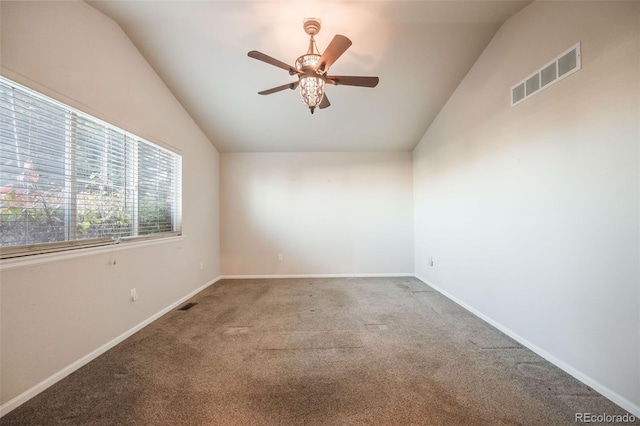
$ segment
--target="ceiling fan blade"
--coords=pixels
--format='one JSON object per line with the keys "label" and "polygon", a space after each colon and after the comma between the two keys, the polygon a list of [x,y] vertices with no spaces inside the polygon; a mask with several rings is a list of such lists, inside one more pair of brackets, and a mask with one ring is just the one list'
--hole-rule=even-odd
{"label": "ceiling fan blade", "polygon": [[332,40],[322,55],[317,64],[317,70],[321,72],[326,72],[331,66],[352,44],[351,40],[344,36],[337,34]]}
{"label": "ceiling fan blade", "polygon": [[323,99],[319,105],[318,104],[319,109],[323,109],[328,107],[331,105],[325,92]]}
{"label": "ceiling fan blade", "polygon": [[351,76],[350,76],[326,76],[326,82],[331,84],[338,85],[344,85],[366,87],[376,87],[379,81],[378,77]]}
{"label": "ceiling fan blade", "polygon": [[296,81],[291,83],[290,83],[276,87],[266,90],[257,93],[261,95],[266,95],[278,92],[287,89],[294,89],[298,86],[299,82],[300,81]]}
{"label": "ceiling fan blade", "polygon": [[256,50],[248,52],[248,56],[250,57],[264,62],[286,70],[292,75],[297,73],[298,74],[302,74],[302,71],[297,68],[278,60]]}

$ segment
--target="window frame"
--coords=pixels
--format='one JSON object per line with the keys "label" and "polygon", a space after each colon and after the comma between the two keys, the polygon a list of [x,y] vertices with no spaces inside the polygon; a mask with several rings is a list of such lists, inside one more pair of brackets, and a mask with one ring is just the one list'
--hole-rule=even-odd
{"label": "window frame", "polygon": [[[6,260],[18,260],[31,256],[49,254],[59,256],[62,252],[73,251],[78,254],[79,249],[94,249],[102,247],[139,242],[148,243],[156,240],[182,238],[182,152],[172,147],[168,149],[167,144],[155,142],[152,138],[139,136],[120,127],[105,121],[66,103],[53,98],[0,74],[0,82],[10,87],[24,92],[39,101],[65,110],[65,126],[68,115],[70,122],[72,117],[81,118],[123,136],[125,150],[133,157],[137,157],[140,144],[145,144],[153,149],[157,149],[168,154],[172,162],[172,170],[169,175],[172,182],[171,211],[170,219],[171,231],[164,231],[139,235],[139,222],[138,212],[140,208],[139,187],[129,186],[132,182],[136,185],[140,175],[145,169],[138,169],[136,163],[125,180],[125,191],[135,193],[135,197],[128,207],[131,211],[130,226],[131,235],[116,237],[109,237],[78,239],[71,239],[75,232],[69,230],[69,226],[73,226],[75,218],[69,222],[65,219],[64,226],[65,240],[61,241],[36,243],[8,246],[0,246],[0,261],[3,265]],[[65,136],[65,158],[69,155],[69,141]],[[64,195],[75,199],[77,193],[73,193],[65,188]],[[65,169],[64,178],[72,180],[67,170],[69,166],[65,160]],[[77,201],[72,206],[73,214],[78,206]],[[71,151],[77,147],[77,141],[73,141],[74,146]],[[74,158],[73,163],[77,158],[77,154],[73,154]],[[65,218],[72,215],[65,214]],[[76,184],[80,181],[75,179]],[[67,206],[65,210],[71,208]]]}

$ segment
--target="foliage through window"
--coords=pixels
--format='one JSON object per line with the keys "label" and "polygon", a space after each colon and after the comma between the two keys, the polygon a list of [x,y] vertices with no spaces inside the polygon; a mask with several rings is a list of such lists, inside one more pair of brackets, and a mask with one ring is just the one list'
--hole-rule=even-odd
{"label": "foliage through window", "polygon": [[0,76],[0,245],[3,249],[3,254],[12,252],[11,248],[35,246],[34,253],[45,243],[59,243],[52,246],[64,247],[64,242],[106,242],[121,238],[179,232],[181,225],[181,156],[17,84]]}

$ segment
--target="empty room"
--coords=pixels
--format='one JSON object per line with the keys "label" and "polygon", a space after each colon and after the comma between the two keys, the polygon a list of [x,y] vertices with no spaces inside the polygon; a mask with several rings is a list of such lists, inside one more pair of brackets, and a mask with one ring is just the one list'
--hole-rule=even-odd
{"label": "empty room", "polygon": [[640,424],[640,1],[134,1],[0,1],[0,425],[181,425],[351,425],[487,425]]}

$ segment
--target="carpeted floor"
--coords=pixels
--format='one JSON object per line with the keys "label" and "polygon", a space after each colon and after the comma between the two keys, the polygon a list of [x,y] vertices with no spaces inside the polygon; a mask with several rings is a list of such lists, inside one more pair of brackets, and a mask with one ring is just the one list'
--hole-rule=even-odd
{"label": "carpeted floor", "polygon": [[111,350],[2,418],[1,425],[321,425],[575,425],[575,413],[625,414],[625,411],[414,278],[334,278],[318,279],[222,280],[193,298],[192,309],[172,311]]}

